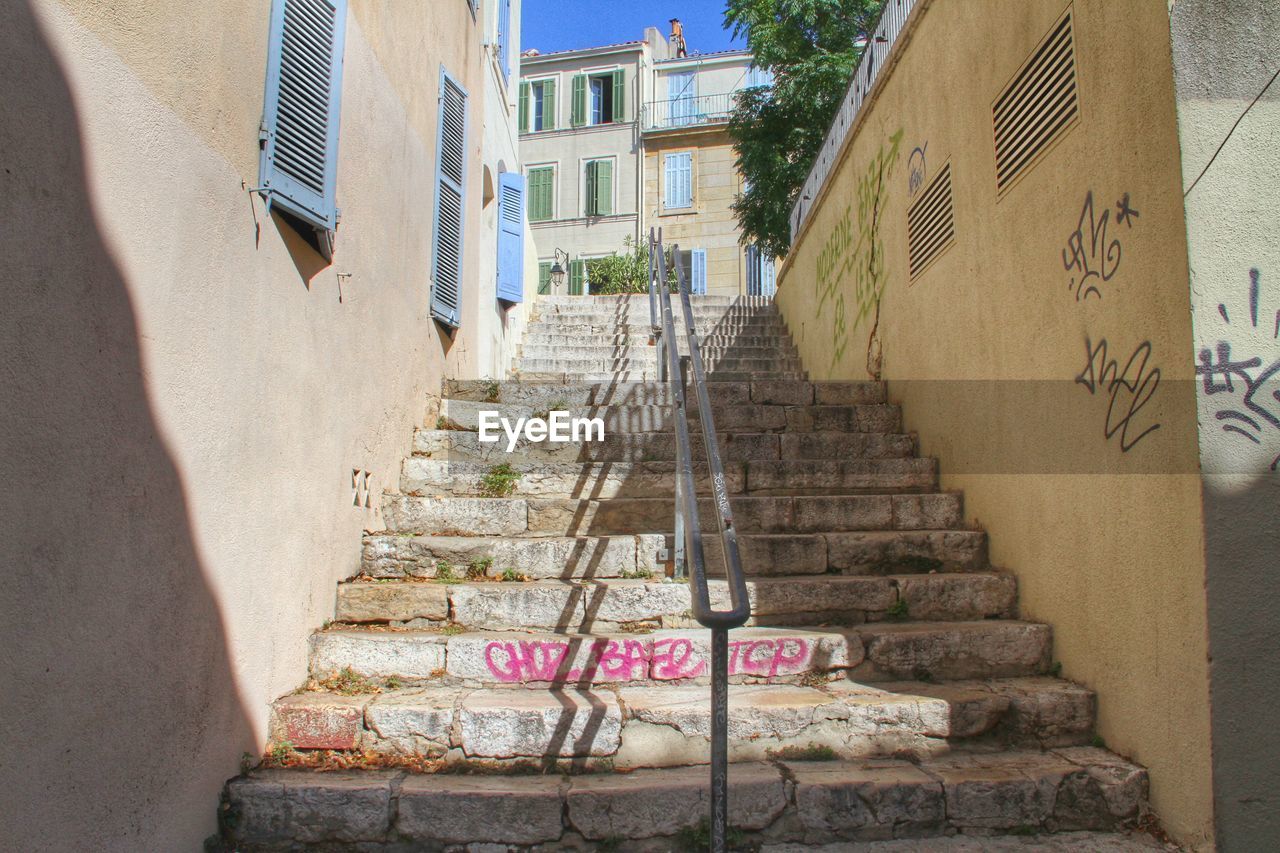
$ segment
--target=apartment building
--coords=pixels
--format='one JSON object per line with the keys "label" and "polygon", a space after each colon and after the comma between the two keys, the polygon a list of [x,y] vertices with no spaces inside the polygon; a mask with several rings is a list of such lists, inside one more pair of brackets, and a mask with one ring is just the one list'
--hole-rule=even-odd
{"label": "apartment building", "polygon": [[670,38],[649,27],[640,41],[545,54],[530,50],[522,57],[519,121],[521,152],[529,190],[528,214],[539,260],[539,291],[575,295],[590,293],[588,261],[641,244],[649,227],[662,227],[668,242],[678,243],[694,292],[717,294],[769,294],[774,288],[774,262],[740,241],[741,233],[731,206],[743,188],[727,127],[736,92],[748,86],[769,85],[769,79],[751,66],[751,54],[742,50],[690,56],[678,20],[673,20]]}

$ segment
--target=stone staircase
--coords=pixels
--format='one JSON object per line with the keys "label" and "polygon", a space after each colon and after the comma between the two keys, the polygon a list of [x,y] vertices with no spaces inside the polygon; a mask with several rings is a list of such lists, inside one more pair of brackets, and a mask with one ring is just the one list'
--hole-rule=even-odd
{"label": "stone staircase", "polygon": [[[645,298],[544,298],[519,358],[519,381],[448,382],[437,423],[417,431],[397,493],[384,495],[386,532],[366,536],[360,575],[338,587],[335,620],[310,638],[310,684],[273,705],[270,751],[264,765],[228,783],[220,815],[224,850],[414,850],[457,849],[704,850],[709,729],[709,633],[691,621],[689,586],[667,579],[675,461],[670,388],[656,382]],[[730,807],[736,845],[748,849],[859,840],[1064,833],[1053,849],[1137,849],[1148,843],[1112,833],[1137,823],[1145,810],[1146,772],[1095,745],[1093,693],[1054,676],[1050,627],[1017,619],[1016,580],[988,563],[985,534],[964,527],[960,494],[939,491],[935,460],[920,458],[880,383],[808,383],[778,314],[766,301],[700,297],[693,310],[716,355],[710,389],[754,613],[750,625],[730,633]],[[555,410],[603,419],[604,442],[481,444],[476,431],[481,411],[498,411],[513,421]],[[711,491],[702,466],[700,494]],[[723,581],[712,592],[727,603]]]}

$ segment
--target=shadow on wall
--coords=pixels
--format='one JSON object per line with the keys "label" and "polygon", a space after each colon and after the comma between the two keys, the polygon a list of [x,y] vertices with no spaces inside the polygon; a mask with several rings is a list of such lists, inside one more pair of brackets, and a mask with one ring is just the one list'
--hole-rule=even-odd
{"label": "shadow on wall", "polygon": [[254,738],[235,685],[222,619],[196,553],[183,487],[148,405],[136,322],[126,283],[98,234],[86,181],[80,130],[69,87],[26,0],[4,0],[0,36],[0,78],[6,81],[0,105],[0,230],[5,259],[0,331],[0,477],[5,482],[0,553],[7,574],[0,588],[0,733],[0,816],[4,848],[16,850],[193,850],[213,830],[218,791]]}

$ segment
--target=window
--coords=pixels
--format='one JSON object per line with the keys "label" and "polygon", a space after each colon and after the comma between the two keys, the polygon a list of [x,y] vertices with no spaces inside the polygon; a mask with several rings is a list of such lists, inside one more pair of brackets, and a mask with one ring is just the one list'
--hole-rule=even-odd
{"label": "window", "polygon": [[681,268],[689,285],[691,295],[705,295],[707,291],[706,270],[706,251],[702,249],[691,249],[678,252]]}
{"label": "window", "polygon": [[496,0],[497,6],[497,23],[496,48],[499,65],[502,72],[504,81],[509,80],[511,68],[510,54],[511,0]]}
{"label": "window", "polygon": [[697,83],[695,73],[691,71],[671,73],[668,77],[669,113],[671,126],[685,126],[695,122],[697,102]]}
{"label": "window", "polygon": [[745,249],[746,258],[747,294],[754,296],[773,296],[776,292],[776,269],[774,259],[760,250],[758,246],[753,244]]}
{"label": "window", "polygon": [[556,79],[550,78],[541,80],[522,82],[520,90],[519,121],[520,132],[524,133],[551,130],[556,128]]}
{"label": "window", "polygon": [[466,124],[467,92],[442,66],[439,99],[439,130],[435,195],[432,273],[433,282],[430,309],[433,316],[448,327],[455,328],[460,325],[460,294],[463,260],[462,252],[465,200]]}
{"label": "window", "polygon": [[580,74],[573,76],[571,126],[593,125],[622,122],[625,115],[625,73],[623,68],[604,73]]}
{"label": "window", "polygon": [[295,221],[304,234],[326,258],[331,258],[333,231],[337,228],[336,177],[346,0],[274,0],[269,33],[268,64],[261,139],[260,180],[269,206],[277,206]]}
{"label": "window", "polygon": [[586,262],[582,259],[577,259],[570,262],[569,277],[568,294],[573,295],[580,296],[584,294],[586,282]]}
{"label": "window", "polygon": [[666,209],[692,208],[693,202],[692,151],[664,154],[664,165],[663,174],[664,178],[663,205]]}
{"label": "window", "polygon": [[774,78],[773,73],[767,70],[758,68],[751,66],[748,70],[745,85],[748,88],[773,86]]}
{"label": "window", "polygon": [[538,280],[537,293],[540,295],[549,295],[551,292],[551,270],[553,265],[553,261],[540,261],[538,267]]}
{"label": "window", "polygon": [[506,172],[499,175],[499,223],[496,297],[508,303],[519,303],[523,300],[525,191],[526,185],[524,176],[513,172]]}
{"label": "window", "polygon": [[528,185],[528,217],[530,222],[540,222],[554,219],[554,202],[555,170],[554,166],[541,166],[527,169]]}
{"label": "window", "polygon": [[584,216],[607,216],[613,214],[613,159],[586,160],[584,172]]}

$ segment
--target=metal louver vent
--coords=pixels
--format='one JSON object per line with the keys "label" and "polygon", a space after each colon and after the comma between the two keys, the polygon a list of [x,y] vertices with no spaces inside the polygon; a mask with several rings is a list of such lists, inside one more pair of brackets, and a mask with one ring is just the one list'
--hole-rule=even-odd
{"label": "metal louver vent", "polygon": [[514,186],[503,186],[502,191],[502,201],[500,205],[501,216],[505,222],[521,224],[522,204],[522,196],[519,188]]}
{"label": "metal louver vent", "polygon": [[934,178],[922,195],[908,210],[908,246],[910,278],[914,279],[947,248],[954,243],[954,222],[950,165],[948,162]]}
{"label": "metal louver vent", "polygon": [[274,153],[275,163],[280,170],[318,194],[324,194],[332,89],[333,57],[336,23],[335,9],[325,0],[285,0],[281,49],[279,95]]}
{"label": "metal louver vent", "polygon": [[1080,117],[1075,62],[1072,8],[1066,11],[995,101],[993,111],[997,192],[1001,195]]}

